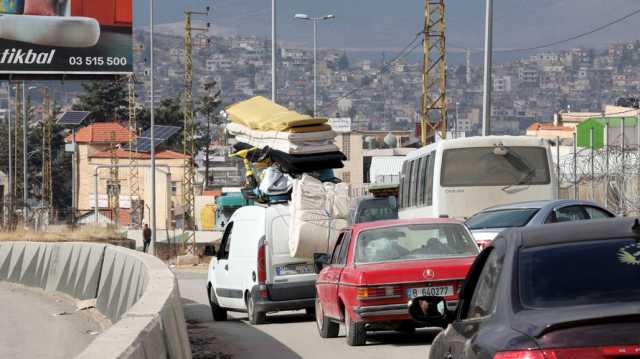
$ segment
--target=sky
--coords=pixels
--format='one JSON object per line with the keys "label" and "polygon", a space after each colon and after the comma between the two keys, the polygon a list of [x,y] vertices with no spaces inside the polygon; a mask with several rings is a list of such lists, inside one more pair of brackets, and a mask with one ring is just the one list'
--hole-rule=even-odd
{"label": "sky", "polygon": [[[423,26],[424,0],[325,0],[321,1],[301,0],[276,0],[278,5],[278,39],[283,42],[303,47],[312,47],[312,27],[310,23],[292,19],[295,13],[305,13],[315,17],[333,13],[337,18],[319,25],[319,47],[344,49],[354,51],[397,51],[410,42]],[[494,0],[494,47],[498,49],[530,47],[563,39],[588,31],[621,17],[640,8],[640,0]],[[211,23],[216,34],[236,34],[255,35],[262,38],[271,38],[271,0],[155,0],[155,24],[169,24],[183,21],[183,11],[186,6],[195,11],[209,5],[212,10],[210,16],[201,18]],[[481,49],[483,45],[484,13],[485,0],[451,0],[445,3],[447,8],[447,43],[451,51],[461,48]],[[555,48],[568,48],[577,46],[602,47],[611,42],[639,39],[640,13],[617,25],[587,37],[561,45]],[[148,27],[149,1],[135,0],[134,5],[135,27]]]}

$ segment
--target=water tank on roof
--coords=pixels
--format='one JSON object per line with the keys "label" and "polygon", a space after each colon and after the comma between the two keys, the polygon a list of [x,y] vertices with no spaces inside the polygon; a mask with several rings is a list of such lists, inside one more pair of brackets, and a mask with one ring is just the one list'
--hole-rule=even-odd
{"label": "water tank on roof", "polygon": [[386,135],[384,139],[384,143],[390,148],[396,148],[398,144],[397,138],[391,133],[390,133]]}

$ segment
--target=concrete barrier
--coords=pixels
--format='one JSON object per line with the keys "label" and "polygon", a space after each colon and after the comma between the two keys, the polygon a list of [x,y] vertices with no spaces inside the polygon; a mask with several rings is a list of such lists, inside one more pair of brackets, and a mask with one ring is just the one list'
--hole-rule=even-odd
{"label": "concrete barrier", "polygon": [[50,292],[60,292],[81,300],[96,298],[96,309],[112,321],[113,325],[93,341],[77,358],[191,358],[191,351],[176,278],[163,262],[152,256],[122,248],[103,244],[68,243],[0,242],[0,281],[7,281],[43,289]]}

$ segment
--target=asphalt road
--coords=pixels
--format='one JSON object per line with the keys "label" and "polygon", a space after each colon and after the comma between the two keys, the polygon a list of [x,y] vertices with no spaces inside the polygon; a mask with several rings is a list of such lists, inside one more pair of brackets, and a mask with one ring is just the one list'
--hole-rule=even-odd
{"label": "asphalt road", "polygon": [[268,359],[321,358],[325,359],[344,358],[357,359],[394,358],[411,359],[415,358],[427,359],[429,346],[436,332],[429,330],[419,330],[412,334],[403,334],[395,332],[381,332],[370,335],[366,347],[350,347],[346,344],[343,326],[339,337],[334,339],[324,339],[319,337],[314,321],[301,312],[285,312],[268,316],[268,324],[255,326],[248,323],[245,313],[231,313],[228,322],[213,322],[206,294],[206,273],[178,271],[177,275],[189,331],[190,338],[195,359],[254,359]]}
{"label": "asphalt road", "polygon": [[26,288],[21,286],[0,282],[0,358],[11,358],[15,359],[30,358],[64,359],[73,357],[81,352],[102,331],[100,326],[89,314],[82,312],[76,312],[75,304],[60,297],[47,294],[40,290]]}

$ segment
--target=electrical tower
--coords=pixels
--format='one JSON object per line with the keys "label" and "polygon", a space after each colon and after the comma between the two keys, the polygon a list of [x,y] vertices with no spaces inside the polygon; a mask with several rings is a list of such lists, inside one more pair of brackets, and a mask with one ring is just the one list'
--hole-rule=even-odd
{"label": "electrical tower", "polygon": [[117,229],[119,226],[119,211],[120,189],[118,162],[117,145],[118,145],[115,132],[111,132],[111,140],[110,149],[111,159],[110,176],[107,182],[107,189],[109,209],[112,213],[114,225]]}
{"label": "electrical tower", "polygon": [[130,132],[135,135],[129,137],[129,194],[131,206],[131,225],[136,226],[137,227],[141,222],[142,207],[140,205],[140,186],[138,162],[137,156],[138,154],[135,148],[134,143],[138,133],[137,128],[136,113],[135,90],[135,77],[133,73],[128,76],[128,110],[129,120],[128,127]]}
{"label": "electrical tower", "polygon": [[192,26],[192,15],[208,15],[209,11],[209,7],[207,7],[206,12],[185,11],[185,34],[184,38],[185,54],[185,78],[184,111],[183,152],[185,156],[183,184],[182,186],[183,194],[184,222],[185,235],[183,245],[186,246],[186,252],[192,255],[196,255],[195,230],[195,157],[196,153],[195,136],[194,110],[193,97],[193,54],[192,33],[195,31],[208,31],[209,25],[205,28],[196,28]]}
{"label": "electrical tower", "polygon": [[433,137],[435,141],[438,130],[442,138],[446,138],[447,124],[446,91],[446,51],[445,32],[446,28],[444,0],[425,0],[425,16],[423,50],[423,88],[421,108],[421,141],[423,145],[428,144],[429,138]]}
{"label": "electrical tower", "polygon": [[52,139],[52,124],[53,120],[52,115],[52,111],[48,88],[43,88],[43,100],[42,131],[42,201],[48,211],[49,220],[51,220],[53,216],[53,201],[52,178],[52,147],[51,143]]}

